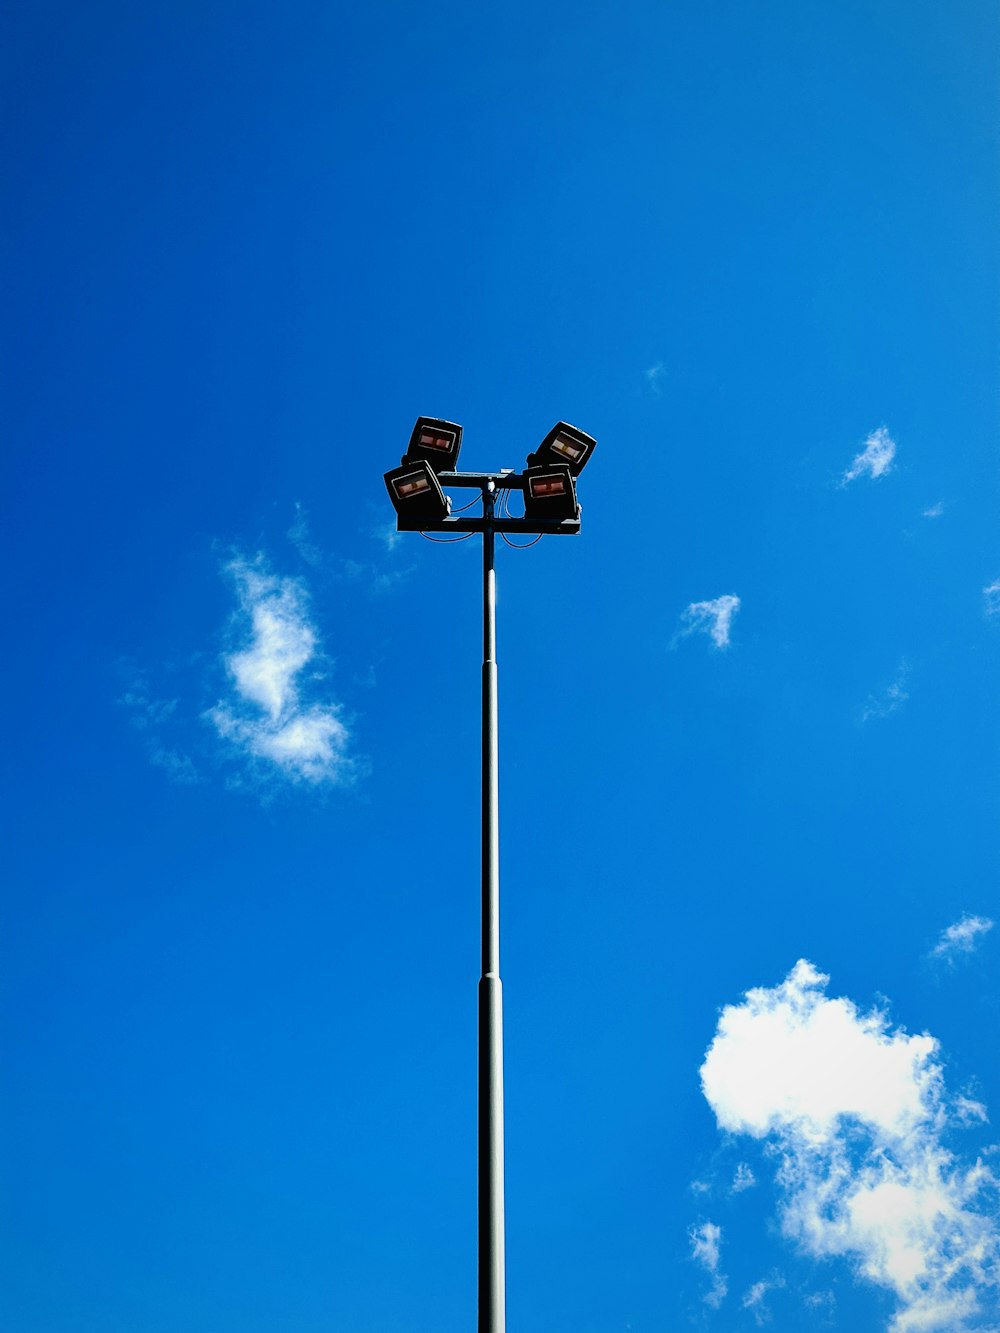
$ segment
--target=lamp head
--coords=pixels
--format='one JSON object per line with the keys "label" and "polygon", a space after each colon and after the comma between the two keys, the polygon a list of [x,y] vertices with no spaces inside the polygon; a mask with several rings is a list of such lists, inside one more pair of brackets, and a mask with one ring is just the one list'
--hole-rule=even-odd
{"label": "lamp head", "polygon": [[525,517],[559,521],[578,518],[580,513],[573,476],[568,465],[557,463],[528,467],[524,473],[524,495]]}
{"label": "lamp head", "polygon": [[440,521],[448,516],[450,509],[450,500],[443,492],[435,471],[426,461],[417,460],[403,465],[386,473],[384,478],[389,495],[397,515],[397,526],[399,530],[419,530],[423,524]]}
{"label": "lamp head", "polygon": [[530,454],[527,460],[529,467],[544,464],[563,464],[569,467],[573,477],[578,475],[589,460],[596,445],[596,440],[577,428],[565,422],[558,422],[546,436],[536,451]]}
{"label": "lamp head", "polygon": [[419,417],[414,426],[407,449],[402,461],[408,463],[423,460],[436,472],[456,470],[461,445],[462,427],[458,424],[428,417]]}

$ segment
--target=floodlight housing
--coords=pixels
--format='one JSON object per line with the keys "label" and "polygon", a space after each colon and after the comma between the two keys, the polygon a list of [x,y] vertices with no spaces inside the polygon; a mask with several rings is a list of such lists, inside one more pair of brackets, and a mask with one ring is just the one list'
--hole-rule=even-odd
{"label": "floodlight housing", "polygon": [[579,506],[577,502],[574,478],[568,465],[559,463],[529,467],[523,473],[525,518],[560,521],[579,518]]}
{"label": "floodlight housing", "polygon": [[419,460],[426,461],[435,472],[456,470],[461,445],[462,427],[455,423],[427,417],[419,417],[414,426],[407,449],[402,461],[407,464]]}
{"label": "floodlight housing", "polygon": [[574,477],[578,475],[589,460],[596,445],[596,439],[566,422],[558,422],[546,436],[536,451],[528,455],[528,468],[538,465],[559,464],[567,465]]}
{"label": "floodlight housing", "polygon": [[436,473],[427,461],[415,460],[383,474],[389,495],[397,515],[397,527],[401,530],[419,530],[424,525],[446,519],[450,511],[450,498],[444,495]]}

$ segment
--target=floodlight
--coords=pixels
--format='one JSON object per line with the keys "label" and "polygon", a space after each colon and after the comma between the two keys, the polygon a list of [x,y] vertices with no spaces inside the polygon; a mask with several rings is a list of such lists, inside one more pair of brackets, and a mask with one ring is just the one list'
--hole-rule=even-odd
{"label": "floodlight", "polygon": [[415,424],[403,462],[410,463],[420,460],[426,461],[437,472],[455,470],[461,446],[462,426],[439,419],[419,417]]}
{"label": "floodlight", "polygon": [[573,476],[578,475],[588,461],[596,445],[595,439],[566,422],[559,422],[548,434],[535,452],[529,454],[527,461],[529,467],[545,464],[563,464],[569,467]]}
{"label": "floodlight", "polygon": [[579,508],[576,498],[575,484],[569,466],[562,464],[530,467],[524,471],[524,501],[526,518],[560,521],[579,518]]}
{"label": "floodlight", "polygon": [[444,495],[439,481],[432,467],[424,461],[414,461],[387,472],[384,477],[389,495],[397,514],[398,526],[402,528],[411,526],[419,529],[421,523],[437,522],[447,517],[450,509],[450,499]]}

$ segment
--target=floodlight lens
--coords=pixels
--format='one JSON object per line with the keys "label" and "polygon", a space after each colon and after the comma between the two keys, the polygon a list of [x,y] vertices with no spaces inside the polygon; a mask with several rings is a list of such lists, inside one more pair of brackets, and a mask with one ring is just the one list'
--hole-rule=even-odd
{"label": "floodlight lens", "polygon": [[528,481],[532,498],[545,498],[555,496],[562,496],[567,494],[566,478],[557,474],[542,477],[532,478]]}
{"label": "floodlight lens", "polygon": [[572,440],[567,436],[560,434],[552,442],[551,447],[553,451],[573,462],[577,462],[586,454],[586,446]]}
{"label": "floodlight lens", "polygon": [[420,433],[419,442],[422,446],[445,452],[451,452],[454,446],[455,437],[453,433],[447,433],[425,430]]}
{"label": "floodlight lens", "polygon": [[396,479],[392,483],[397,495],[401,499],[407,499],[424,494],[431,490],[430,482],[424,474],[418,473]]}

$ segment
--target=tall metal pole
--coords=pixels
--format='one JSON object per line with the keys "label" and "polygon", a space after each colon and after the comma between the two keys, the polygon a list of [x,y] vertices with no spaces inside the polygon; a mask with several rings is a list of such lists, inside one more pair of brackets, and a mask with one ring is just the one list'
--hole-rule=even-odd
{"label": "tall metal pole", "polygon": [[495,533],[492,525],[496,496],[495,484],[491,479],[484,487],[484,513],[487,523],[483,538],[482,797],[482,967],[479,985],[478,1188],[479,1271],[478,1276],[478,1333],[505,1333],[505,1256],[502,997],[499,961],[498,741],[495,609]]}

